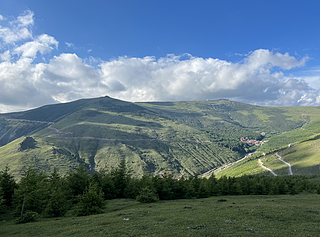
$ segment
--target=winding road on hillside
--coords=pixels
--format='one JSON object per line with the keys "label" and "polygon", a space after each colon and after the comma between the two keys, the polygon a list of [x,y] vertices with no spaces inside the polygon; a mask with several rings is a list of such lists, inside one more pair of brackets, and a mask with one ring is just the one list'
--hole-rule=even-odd
{"label": "winding road on hillside", "polygon": [[275,154],[278,158],[278,159],[284,163],[288,166],[289,174],[292,175],[293,175],[292,169],[290,164],[286,162],[283,160],[282,159],[282,158],[278,153],[277,151]]}
{"label": "winding road on hillside", "polygon": [[275,176],[277,176],[277,174],[275,173],[270,169],[262,165],[264,164],[262,162],[260,158],[259,161],[258,161],[261,168],[262,166],[262,168],[267,170]]}
{"label": "winding road on hillside", "polygon": [[216,167],[204,173],[199,175],[198,177],[203,177],[211,175],[214,171],[220,169],[224,168],[228,168],[241,161],[247,158],[256,153],[256,150],[255,152],[247,154],[246,156],[241,159],[238,160],[234,162],[230,163],[227,164],[222,166]]}
{"label": "winding road on hillside", "polygon": [[[72,132],[64,132],[52,126],[55,122],[48,122],[32,120],[20,119],[6,119],[8,120],[15,121],[19,121],[35,123],[45,123],[49,125],[47,129],[55,131],[55,135],[52,135],[46,136],[51,138],[66,139],[80,139],[91,140],[110,141],[176,141],[178,140],[158,139],[113,139],[107,138],[85,137],[74,137],[60,136],[63,135],[72,135]],[[249,157],[255,153],[255,152],[247,154],[244,158],[228,164],[224,166],[216,167],[198,176],[202,177],[210,175],[216,170],[220,168],[227,168]],[[201,143],[213,143],[210,141],[194,140],[186,139],[185,141]],[[261,167],[267,170],[273,174],[275,176],[277,176],[272,170],[262,165],[262,163],[260,159],[259,158],[259,163]],[[281,157],[277,155],[282,162],[287,163],[280,159],[282,158]],[[290,169],[291,171],[291,167],[290,165]],[[286,163],[289,165],[291,164]]]}
{"label": "winding road on hillside", "polygon": [[51,138],[66,139],[78,139],[91,140],[110,141],[161,141],[182,142],[189,141],[187,142],[204,143],[212,143],[212,141],[196,140],[187,139],[183,140],[163,139],[134,139],[114,138],[106,138],[86,137],[79,137],[69,136],[71,137],[63,136],[60,135],[71,135],[74,133],[70,132],[64,132],[52,126],[55,122],[49,122],[33,120],[19,119],[9,119],[5,118],[6,120],[13,121],[18,121],[34,123],[48,124],[49,126],[46,128],[55,131],[55,135],[52,135],[46,136]]}

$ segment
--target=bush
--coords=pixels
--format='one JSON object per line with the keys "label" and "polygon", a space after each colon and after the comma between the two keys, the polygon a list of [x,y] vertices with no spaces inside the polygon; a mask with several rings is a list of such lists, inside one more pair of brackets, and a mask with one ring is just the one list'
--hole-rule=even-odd
{"label": "bush", "polygon": [[158,195],[154,192],[148,187],[146,187],[142,189],[140,193],[136,198],[137,201],[144,203],[148,203],[155,202],[159,200]]}
{"label": "bush", "polygon": [[37,221],[39,217],[39,214],[35,212],[28,211],[20,217],[18,218],[14,221],[16,224],[20,224],[24,223],[33,222]]}
{"label": "bush", "polygon": [[84,194],[78,196],[79,203],[79,207],[77,215],[82,216],[84,216],[94,214],[98,214],[102,213],[102,210],[105,206],[105,201],[103,196],[104,196],[102,191],[98,191],[97,185],[91,185],[88,190],[84,192]]}

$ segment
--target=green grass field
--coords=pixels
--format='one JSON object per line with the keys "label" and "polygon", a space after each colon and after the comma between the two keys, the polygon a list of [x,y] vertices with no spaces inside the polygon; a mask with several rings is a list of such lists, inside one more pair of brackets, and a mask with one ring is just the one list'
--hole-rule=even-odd
{"label": "green grass field", "polygon": [[221,178],[223,176],[239,177],[245,175],[254,175],[258,174],[267,175],[269,176],[269,172],[259,166],[258,159],[253,159],[255,160],[245,160],[238,163],[230,167],[223,169],[215,171],[215,175],[217,178]]}
{"label": "green grass field", "polygon": [[[320,142],[319,135],[320,134],[316,133],[301,141],[291,144],[290,148],[286,147],[278,150],[278,154],[282,157],[283,160],[289,163],[292,167],[293,175],[320,175]],[[264,157],[261,151],[257,153],[256,158],[254,159],[247,159],[240,162],[230,167],[221,170],[219,169],[214,173],[218,178],[224,176],[229,176],[238,177],[244,175],[260,174],[265,175],[271,175],[271,173],[260,167],[258,162],[259,158],[260,158],[264,165],[272,170],[279,176],[289,175],[288,167],[285,163],[281,162],[275,154],[277,150],[275,149]],[[318,132],[319,127],[316,131],[314,125],[309,127],[313,128],[313,130]],[[263,151],[265,149],[258,149]],[[281,137],[284,135],[282,133]]]}
{"label": "green grass field", "polygon": [[[311,140],[296,144],[295,144],[289,148],[283,150],[279,152],[279,154],[283,160],[291,164],[292,168],[293,175],[307,175],[320,174],[320,138],[315,140]],[[271,155],[265,160],[264,164],[268,167],[275,171],[278,175],[288,175],[288,166],[282,162],[278,160],[275,155]]]}
{"label": "green grass field", "polygon": [[[128,199],[117,199],[109,201],[103,214],[81,217],[73,217],[70,212],[67,217],[47,219],[41,219],[37,222],[16,225],[8,219],[8,215],[0,215],[0,236],[16,236],[20,237],[35,236],[151,236],[236,236],[268,236],[272,237],[281,236],[319,236],[320,230],[320,209],[319,205],[320,195],[312,194],[290,195],[275,196],[227,196],[198,199],[163,201],[150,204],[144,204]],[[222,199],[226,199],[226,202],[218,202]]]}

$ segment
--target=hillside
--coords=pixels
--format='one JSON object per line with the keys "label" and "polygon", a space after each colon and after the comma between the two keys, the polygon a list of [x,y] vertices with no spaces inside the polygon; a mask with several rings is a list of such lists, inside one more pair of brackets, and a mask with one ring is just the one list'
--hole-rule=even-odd
{"label": "hillside", "polygon": [[[311,126],[307,126],[303,129],[294,130],[288,133],[273,137],[270,140],[271,144],[278,142],[278,146],[277,149],[273,149],[267,150],[270,146],[261,147],[255,155],[227,168],[219,169],[216,172],[217,177],[228,176],[238,177],[243,175],[260,174],[272,176],[272,174],[264,168],[259,165],[259,158],[264,166],[272,170],[278,176],[290,175],[289,167],[286,163],[290,164],[292,175],[320,175],[320,139],[319,126],[313,126],[316,124],[311,124]],[[264,157],[263,153],[269,151]],[[278,158],[280,156],[283,161]],[[313,128],[312,131],[308,129]]]}
{"label": "hillside", "polygon": [[[0,115],[0,168],[8,164],[12,167],[12,171],[17,175],[27,166],[33,165],[44,171],[50,171],[56,165],[62,173],[76,167],[82,162],[92,172],[105,166],[109,168],[117,166],[121,159],[125,159],[128,167],[132,169],[135,175],[140,176],[145,172],[156,174],[168,171],[177,176],[183,175],[187,176],[205,172],[218,166],[238,160],[257,147],[240,142],[238,138],[245,137],[257,140],[269,140],[269,149],[273,149],[278,143],[273,144],[271,138],[294,129],[308,132],[301,136],[307,136],[311,131],[303,129],[314,126],[320,121],[320,112],[319,107],[286,107],[282,108],[255,106],[227,100],[192,102],[166,102],[132,103],[105,97],[92,99],[85,99],[63,104],[49,105],[27,111]],[[26,149],[21,149],[21,145],[27,136],[34,138],[34,146]],[[302,138],[298,134],[292,141]],[[267,136],[261,136],[262,131]]]}

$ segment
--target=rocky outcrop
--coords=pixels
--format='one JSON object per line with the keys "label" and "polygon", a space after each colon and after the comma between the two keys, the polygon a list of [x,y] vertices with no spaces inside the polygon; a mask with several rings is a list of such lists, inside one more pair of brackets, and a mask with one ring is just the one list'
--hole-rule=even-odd
{"label": "rocky outcrop", "polygon": [[31,137],[27,137],[19,144],[20,148],[19,146],[19,151],[22,151],[28,149],[32,149],[36,148],[36,142],[37,144],[36,140]]}

